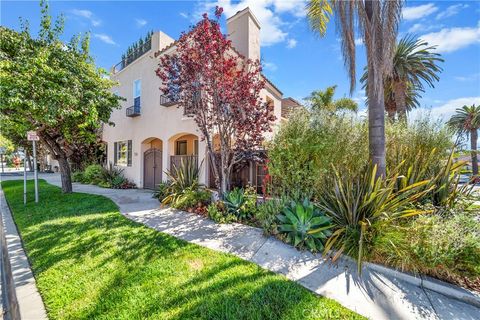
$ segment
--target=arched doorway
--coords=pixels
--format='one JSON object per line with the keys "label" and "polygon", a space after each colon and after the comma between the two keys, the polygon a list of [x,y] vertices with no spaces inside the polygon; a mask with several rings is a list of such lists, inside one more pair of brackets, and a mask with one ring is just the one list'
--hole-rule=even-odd
{"label": "arched doorway", "polygon": [[197,135],[188,133],[181,133],[171,137],[169,140],[170,167],[170,171],[173,171],[173,166],[179,167],[183,161],[192,161],[198,165],[198,145],[199,139]]}
{"label": "arched doorway", "polygon": [[144,163],[143,169],[144,167],[143,187],[147,189],[155,189],[158,184],[162,181],[162,174],[163,170],[162,161],[162,141],[156,138],[152,138],[145,141],[144,144],[147,144],[148,149],[145,150],[143,155]]}

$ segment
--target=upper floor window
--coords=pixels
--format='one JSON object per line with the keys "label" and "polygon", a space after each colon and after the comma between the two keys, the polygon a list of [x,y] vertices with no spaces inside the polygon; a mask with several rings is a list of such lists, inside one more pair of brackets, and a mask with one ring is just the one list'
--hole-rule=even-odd
{"label": "upper floor window", "polygon": [[139,107],[140,107],[141,88],[141,81],[142,80],[138,79],[134,81],[133,86],[133,94],[134,106]]}

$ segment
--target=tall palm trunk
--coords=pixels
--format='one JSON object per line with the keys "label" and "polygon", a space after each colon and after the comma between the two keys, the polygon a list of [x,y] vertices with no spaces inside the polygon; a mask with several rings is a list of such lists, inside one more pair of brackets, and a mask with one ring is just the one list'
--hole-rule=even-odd
{"label": "tall palm trunk", "polygon": [[385,106],[383,85],[384,81],[383,67],[385,63],[383,55],[384,53],[382,31],[373,15],[374,6],[379,4],[371,0],[365,0],[365,10],[367,21],[365,35],[365,42],[367,47],[368,89],[367,93],[369,101],[368,111],[369,131],[369,145],[370,159],[374,165],[377,165],[377,177],[386,177],[386,153],[385,130]]}
{"label": "tall palm trunk", "polygon": [[[368,110],[369,140],[369,144],[370,158],[373,164],[377,164],[377,177],[384,176],[386,175],[386,153],[385,130],[384,95],[382,90],[373,90],[373,86],[370,86],[368,90],[369,105]],[[368,74],[374,76],[373,70]]]}
{"label": "tall palm trunk", "polygon": [[471,140],[471,148],[472,168],[472,172],[473,176],[477,176],[479,172],[478,169],[477,147],[478,134],[478,130],[476,129],[472,129],[471,132],[470,136]]}
{"label": "tall palm trunk", "polygon": [[402,81],[395,81],[394,86],[394,91],[396,106],[397,107],[398,119],[401,121],[406,121],[406,114],[407,110],[406,103],[406,86],[404,82]]}

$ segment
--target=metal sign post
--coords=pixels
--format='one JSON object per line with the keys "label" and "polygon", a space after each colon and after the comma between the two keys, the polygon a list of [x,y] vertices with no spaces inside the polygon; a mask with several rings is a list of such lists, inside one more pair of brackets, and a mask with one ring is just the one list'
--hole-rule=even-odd
{"label": "metal sign post", "polygon": [[1,169],[1,173],[4,173],[4,156],[6,149],[5,147],[0,147],[0,153]]}
{"label": "metal sign post", "polygon": [[35,201],[37,204],[39,200],[38,189],[38,170],[37,166],[36,147],[36,143],[39,139],[39,137],[35,131],[31,131],[27,132],[27,140],[33,142],[33,155],[34,175],[35,196]]}
{"label": "metal sign post", "polygon": [[[23,187],[24,185],[23,195],[24,205],[26,205],[27,199],[27,180],[26,163],[26,157],[24,157],[24,182]],[[24,152],[24,148],[23,147],[19,147],[18,150],[18,152]]]}
{"label": "metal sign post", "polygon": [[26,162],[26,157],[24,157],[24,194],[23,192],[24,205],[26,205],[27,199],[27,179]]}
{"label": "metal sign post", "polygon": [[38,170],[37,166],[36,147],[36,142],[37,141],[33,140],[33,155],[34,173],[34,178],[35,196],[35,202],[37,203],[39,202],[38,187]]}

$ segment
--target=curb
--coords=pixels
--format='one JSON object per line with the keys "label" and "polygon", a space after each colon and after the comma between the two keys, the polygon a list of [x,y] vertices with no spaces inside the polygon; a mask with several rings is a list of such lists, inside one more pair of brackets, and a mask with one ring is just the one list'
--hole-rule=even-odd
{"label": "curb", "polygon": [[15,261],[15,265],[11,271],[13,278],[12,288],[17,297],[19,313],[20,317],[14,319],[34,319],[39,320],[48,319],[44,303],[36,285],[36,280],[31,269],[30,261],[26,255],[22,238],[20,236],[8,202],[0,185],[0,204],[2,211],[2,219],[5,221],[3,230],[8,239],[6,239],[7,249],[10,262]]}
{"label": "curb", "polygon": [[443,295],[480,308],[480,295],[468,290],[427,276],[421,275],[418,276],[400,271],[376,264],[368,262],[363,262],[369,269],[389,275],[389,276],[397,278],[417,286]]}

